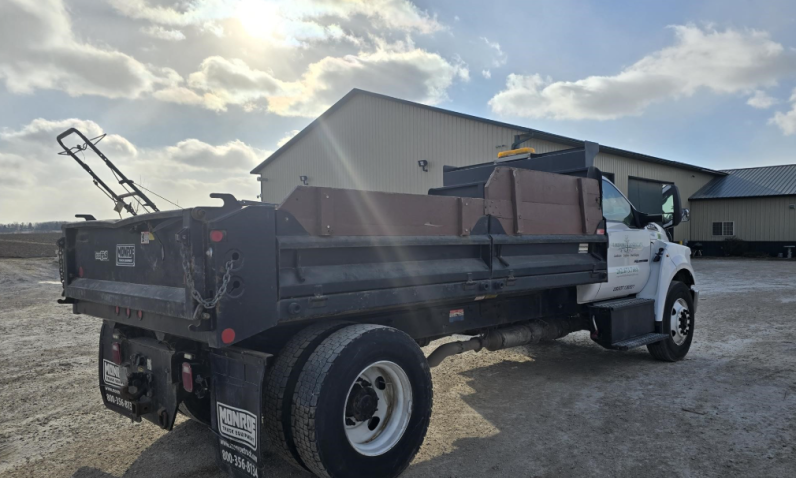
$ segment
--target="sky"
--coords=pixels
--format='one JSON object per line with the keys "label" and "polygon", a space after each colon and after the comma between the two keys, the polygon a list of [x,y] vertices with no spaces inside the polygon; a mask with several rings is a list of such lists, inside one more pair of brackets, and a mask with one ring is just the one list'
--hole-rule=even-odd
{"label": "sky", "polygon": [[[91,185],[90,178],[71,158],[59,155],[56,135],[74,126],[90,137],[108,134],[98,146],[133,180],[181,206],[211,205],[210,192],[230,192],[242,199],[256,199],[259,184],[249,171],[354,87],[448,109],[713,169],[722,169],[796,163],[796,3],[791,0],[620,1],[302,0],[1,0],[0,15],[0,222],[66,220],[81,212],[113,218],[112,203]],[[100,160],[84,152],[88,164],[110,182]],[[154,196],[162,210],[173,207]]]}

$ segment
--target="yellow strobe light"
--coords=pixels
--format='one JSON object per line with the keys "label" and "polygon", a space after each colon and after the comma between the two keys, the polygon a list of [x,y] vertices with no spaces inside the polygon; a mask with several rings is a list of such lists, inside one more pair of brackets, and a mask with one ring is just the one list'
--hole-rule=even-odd
{"label": "yellow strobe light", "polygon": [[510,156],[522,154],[528,154],[535,153],[535,149],[530,147],[522,148],[511,150],[500,152],[498,154],[498,159]]}

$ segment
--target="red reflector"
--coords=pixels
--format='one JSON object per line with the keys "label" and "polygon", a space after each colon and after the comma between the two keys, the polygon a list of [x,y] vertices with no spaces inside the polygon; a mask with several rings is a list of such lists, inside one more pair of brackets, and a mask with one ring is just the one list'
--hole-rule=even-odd
{"label": "red reflector", "polygon": [[116,305],[115,310],[116,315],[119,315],[120,313],[120,308],[121,307],[117,306]]}
{"label": "red reflector", "polygon": [[137,317],[140,319],[144,318],[143,317],[143,311],[139,310],[138,312],[137,310]]}
{"label": "red reflector", "polygon": [[190,364],[185,361],[182,365],[182,381],[183,387],[187,393],[193,393],[193,387],[194,383],[192,373],[192,368]]}
{"label": "red reflector", "polygon": [[112,343],[113,360],[115,364],[121,364],[121,346],[119,342]]}
{"label": "red reflector", "polygon": [[219,242],[223,240],[225,236],[225,232],[221,230],[211,230],[210,233],[210,240],[213,242]]}
{"label": "red reflector", "polygon": [[597,229],[596,233],[600,235],[604,235],[605,233],[605,229],[599,228],[601,229]]}
{"label": "red reflector", "polygon": [[131,315],[131,310],[130,308],[126,308],[126,316],[129,318]]}
{"label": "red reflector", "polygon": [[228,328],[222,331],[222,333],[221,338],[223,342],[223,343],[227,344],[232,343],[235,339],[235,332],[232,328]]}
{"label": "red reflector", "polygon": [[84,275],[84,271],[82,267],[83,266],[79,267],[78,272],[79,277],[82,278]]}

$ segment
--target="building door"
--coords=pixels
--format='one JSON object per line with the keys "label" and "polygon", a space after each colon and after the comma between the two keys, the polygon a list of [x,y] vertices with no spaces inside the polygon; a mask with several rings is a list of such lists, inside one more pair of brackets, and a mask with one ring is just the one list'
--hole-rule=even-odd
{"label": "building door", "polygon": [[635,178],[628,178],[628,198],[637,210],[650,214],[663,214],[663,203],[662,188],[665,183],[657,181]]}

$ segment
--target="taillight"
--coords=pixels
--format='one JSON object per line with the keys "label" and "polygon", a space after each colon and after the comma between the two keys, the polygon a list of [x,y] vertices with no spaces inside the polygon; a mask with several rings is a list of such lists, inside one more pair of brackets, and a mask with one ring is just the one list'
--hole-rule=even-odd
{"label": "taillight", "polygon": [[182,381],[183,387],[187,393],[192,393],[194,388],[193,386],[194,384],[191,364],[186,362],[182,363]]}
{"label": "taillight", "polygon": [[84,276],[84,270],[81,265],[81,267],[78,268],[78,276],[81,278],[85,277]]}
{"label": "taillight", "polygon": [[113,342],[112,344],[113,362],[116,364],[121,364],[122,360],[121,359],[121,346],[119,342]]}
{"label": "taillight", "polygon": [[214,242],[220,242],[224,239],[225,235],[225,231],[219,230],[211,230],[209,236],[211,241]]}

